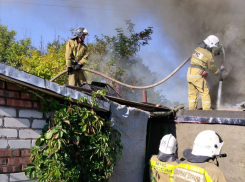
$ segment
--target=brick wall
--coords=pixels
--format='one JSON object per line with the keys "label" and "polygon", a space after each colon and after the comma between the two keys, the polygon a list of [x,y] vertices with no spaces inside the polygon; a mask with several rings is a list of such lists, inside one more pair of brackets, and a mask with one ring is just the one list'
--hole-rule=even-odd
{"label": "brick wall", "polygon": [[38,99],[31,99],[29,94],[26,93],[21,91],[21,88],[20,88],[15,85],[11,83],[3,82],[5,81],[0,81],[0,105],[9,106],[19,107],[24,108],[31,108],[40,109],[41,107],[41,105]]}
{"label": "brick wall", "polygon": [[26,164],[30,163],[29,159],[30,155],[30,150],[35,144],[36,139],[38,138],[41,133],[42,129],[46,123],[46,119],[41,112],[41,105],[39,99],[32,99],[29,94],[24,92],[16,85],[11,83],[5,82],[0,80],[0,182],[19,181],[30,181],[24,174],[24,168]]}

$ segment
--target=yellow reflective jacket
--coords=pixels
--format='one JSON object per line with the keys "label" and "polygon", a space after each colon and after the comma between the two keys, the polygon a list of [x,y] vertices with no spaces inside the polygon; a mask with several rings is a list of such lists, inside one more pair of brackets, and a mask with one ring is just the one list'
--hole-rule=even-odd
{"label": "yellow reflective jacket", "polygon": [[[198,46],[195,50],[195,51],[191,58],[190,64],[192,65],[196,65],[201,67],[204,69],[208,69],[213,73],[217,75],[218,73],[219,75],[219,70],[215,65],[215,63],[213,59],[212,53],[206,49],[199,47]],[[202,78],[201,74],[203,70],[202,70],[198,68],[193,68],[189,67],[187,74],[187,80],[188,82],[192,82]]]}
{"label": "yellow reflective jacket", "polygon": [[89,55],[87,46],[83,43],[77,43],[77,42],[76,38],[75,40],[70,40],[66,42],[66,51],[65,55],[66,59],[66,65],[67,67],[71,67],[72,65],[72,60],[76,61],[77,63],[84,64],[87,62],[88,55]]}
{"label": "yellow reflective jacket", "polygon": [[214,164],[209,162],[199,163],[193,163],[186,161],[184,161],[175,168],[173,173],[171,175],[171,182],[226,182],[225,178],[224,178],[223,174],[219,168]]}
{"label": "yellow reflective jacket", "polygon": [[170,176],[174,169],[178,164],[176,161],[172,162],[164,162],[160,161],[157,157],[157,155],[153,155],[150,160],[150,181],[153,182],[166,182],[170,181]]}

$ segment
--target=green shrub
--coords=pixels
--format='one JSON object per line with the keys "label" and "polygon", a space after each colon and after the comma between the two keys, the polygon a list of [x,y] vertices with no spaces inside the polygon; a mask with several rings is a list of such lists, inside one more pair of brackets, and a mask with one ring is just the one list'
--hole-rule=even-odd
{"label": "green shrub", "polygon": [[[57,181],[72,182],[82,181],[86,182],[101,181],[108,181],[113,171],[118,154],[121,156],[122,152],[122,148],[119,131],[113,130],[109,121],[97,115],[93,108],[89,109],[79,106],[79,104],[72,104],[69,97],[65,104],[61,106],[58,102],[53,100],[52,103],[44,102],[42,103],[50,108],[48,110],[46,106],[45,112],[50,112],[51,108],[56,108],[56,110],[52,112],[48,120],[48,124],[44,127],[43,132],[36,142],[36,146],[31,151],[31,160],[34,164],[28,164],[25,169],[25,173],[31,178],[36,178],[41,182],[53,182]],[[96,106],[95,98],[98,93],[104,93],[98,90],[97,94],[93,94],[93,106]],[[81,98],[78,102],[86,102],[86,98]]]}

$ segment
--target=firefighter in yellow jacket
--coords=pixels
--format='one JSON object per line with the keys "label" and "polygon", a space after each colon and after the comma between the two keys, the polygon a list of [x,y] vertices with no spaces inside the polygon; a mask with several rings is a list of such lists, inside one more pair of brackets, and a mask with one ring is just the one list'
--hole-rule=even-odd
{"label": "firefighter in yellow jacket", "polygon": [[158,157],[157,155],[153,155],[150,160],[150,181],[153,182],[166,182],[170,181],[170,175],[178,164],[176,160],[177,156],[177,142],[175,138],[172,134],[168,134],[163,137],[160,143]]}
{"label": "firefighter in yellow jacket", "polygon": [[202,109],[205,110],[211,110],[211,100],[205,77],[207,76],[207,71],[206,73],[205,69],[209,69],[210,71],[216,75],[218,75],[221,70],[221,74],[223,74],[227,71],[224,69],[220,70],[216,67],[213,59],[212,50],[216,48],[220,48],[219,44],[219,40],[216,36],[212,35],[210,35],[203,41],[198,45],[200,46],[196,48],[194,53],[191,58],[190,66],[187,73],[188,90],[189,110],[196,110],[197,108],[197,103],[199,96],[199,92],[200,92],[202,99]]}
{"label": "firefighter in yellow jacket", "polygon": [[193,182],[191,181],[200,182],[226,182],[225,178],[218,166],[218,162],[215,162],[217,155],[220,155],[220,151],[223,144],[223,142],[221,138],[218,134],[211,130],[205,130],[198,134],[195,140],[193,145],[193,149],[188,149],[184,150],[183,154],[187,161],[184,161],[177,166],[171,176],[171,182]]}
{"label": "firefighter in yellow jacket", "polygon": [[65,52],[67,70],[68,74],[68,85],[77,86],[82,86],[85,82],[86,84],[86,79],[84,74],[82,70],[80,70],[84,65],[87,61],[88,55],[89,55],[87,46],[84,43],[85,36],[88,35],[88,31],[84,28],[83,27],[79,27],[76,31],[74,36],[70,40],[66,42],[66,54]]}

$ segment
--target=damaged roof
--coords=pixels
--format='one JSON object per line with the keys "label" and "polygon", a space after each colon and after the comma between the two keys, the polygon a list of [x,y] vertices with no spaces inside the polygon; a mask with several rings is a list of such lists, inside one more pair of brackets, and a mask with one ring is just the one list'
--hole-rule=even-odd
{"label": "damaged roof", "polygon": [[[49,95],[51,95],[60,98],[64,98],[65,96],[69,96],[73,99],[76,100],[80,98],[81,97],[87,97],[89,102],[91,102],[91,94],[79,89],[79,87],[74,88],[71,86],[62,86],[53,82],[28,73],[7,65],[2,63],[0,63],[0,79],[1,79],[32,89],[40,91]],[[110,104],[109,100],[116,102],[120,104],[129,106],[133,107],[147,111],[152,112],[171,111],[171,109],[167,107],[157,107],[153,104],[147,103],[141,103],[128,100],[121,98],[114,97],[110,96],[105,96],[109,99],[105,100],[101,99],[97,99],[99,106],[98,110],[102,111],[107,112],[110,110]],[[88,106],[87,104],[82,103],[83,105]]]}

